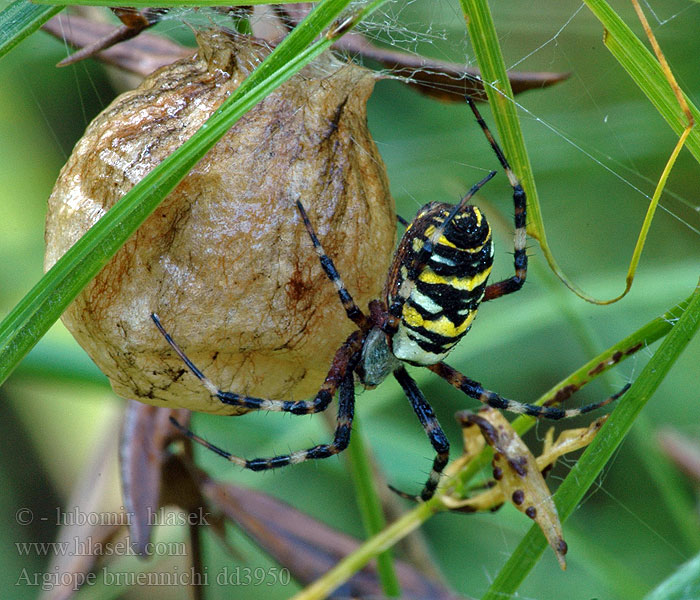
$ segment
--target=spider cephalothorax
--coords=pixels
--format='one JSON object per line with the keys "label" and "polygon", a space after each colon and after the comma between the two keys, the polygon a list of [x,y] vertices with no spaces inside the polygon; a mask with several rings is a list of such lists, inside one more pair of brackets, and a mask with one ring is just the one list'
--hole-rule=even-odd
{"label": "spider cephalothorax", "polygon": [[449,454],[449,444],[428,402],[405,368],[404,363],[426,367],[469,396],[493,407],[544,418],[559,419],[586,413],[610,402],[620,396],[626,389],[603,401],[574,409],[532,405],[507,399],[463,375],[442,361],[470,328],[480,303],[520,290],[525,280],[527,271],[526,240],[526,197],[521,185],[471,99],[467,100],[512,186],[515,212],[514,263],[515,274],[507,279],[487,285],[493,261],[493,247],[489,225],[480,210],[469,203],[474,194],[496,174],[494,170],[472,187],[458,205],[431,203],[422,208],[408,226],[398,246],[385,283],[384,298],[371,301],[367,315],[354,302],[330,258],[326,255],[301,202],[297,200],[296,204],[324,271],[335,286],[347,315],[358,327],[338,349],[325,380],[315,398],[309,401],[286,401],[262,399],[219,390],[187,357],[166,332],[156,315],[152,315],[155,324],[188,367],[221,402],[254,410],[266,410],[308,414],[326,410],[337,390],[339,399],[337,423],[333,442],[289,454],[249,460],[235,456],[181,427],[186,435],[234,463],[251,470],[264,470],[331,456],[343,451],[348,446],[354,410],[354,390],[355,376],[367,387],[373,387],[392,374],[404,390],[436,453],[430,475],[419,497],[400,493],[406,497],[426,500],[433,496]]}

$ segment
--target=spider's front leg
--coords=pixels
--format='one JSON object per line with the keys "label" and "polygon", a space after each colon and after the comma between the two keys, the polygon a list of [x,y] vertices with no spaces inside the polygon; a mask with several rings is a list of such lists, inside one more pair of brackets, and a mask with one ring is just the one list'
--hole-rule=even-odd
{"label": "spider's front leg", "polygon": [[349,293],[332,260],[325,252],[316,234],[305,210],[301,202],[297,200],[296,205],[319,258],[322,267],[326,275],[336,287],[341,302],[348,318],[364,331],[369,330],[370,326],[369,322],[367,318]]}
{"label": "spider's front leg", "polygon": [[505,172],[513,189],[514,213],[514,262],[515,274],[511,277],[487,286],[484,293],[483,301],[492,300],[517,291],[521,289],[526,279],[527,273],[526,230],[526,194],[519,180],[510,166],[502,150],[494,138],[473,100],[468,97],[466,99],[487,139]]}
{"label": "spider's front leg", "polygon": [[402,366],[394,371],[394,375],[408,397],[414,410],[431,442],[433,447],[437,453],[428,479],[419,495],[413,495],[402,492],[391,486],[392,491],[407,499],[428,501],[433,496],[438,485],[441,474],[449,459],[449,443],[430,405],[427,401],[415,382]]}

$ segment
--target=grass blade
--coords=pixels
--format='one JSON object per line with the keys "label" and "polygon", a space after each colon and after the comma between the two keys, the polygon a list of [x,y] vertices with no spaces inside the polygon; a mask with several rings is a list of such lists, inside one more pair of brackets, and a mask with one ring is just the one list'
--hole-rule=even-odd
{"label": "grass blade", "polygon": [[513,94],[488,3],[483,0],[459,0],[466,19],[467,27],[494,119],[505,154],[521,181],[527,193],[528,233],[543,243],[544,230],[536,225],[542,221],[541,213],[532,169],[517,116],[516,106],[513,100]]}
{"label": "grass blade", "polygon": [[27,0],[16,0],[0,11],[0,58],[6,54],[19,43],[35,31],[44,23],[63,10],[64,6],[45,5],[41,6],[31,3]]}
{"label": "grass blade", "polygon": [[595,301],[566,277],[554,258],[548,244],[532,168],[526,148],[518,119],[512,91],[489,6],[485,0],[459,0],[464,13],[468,31],[494,118],[504,152],[527,193],[527,233],[538,241],[551,268],[566,286],[579,296],[589,301]]}

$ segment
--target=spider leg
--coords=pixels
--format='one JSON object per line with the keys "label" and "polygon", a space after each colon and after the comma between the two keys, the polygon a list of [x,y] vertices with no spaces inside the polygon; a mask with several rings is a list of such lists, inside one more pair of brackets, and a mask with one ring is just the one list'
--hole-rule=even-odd
{"label": "spider leg", "polygon": [[350,370],[343,378],[339,386],[339,400],[337,422],[333,440],[330,444],[320,444],[306,450],[298,451],[288,454],[265,458],[246,459],[236,456],[205,440],[177,422],[172,416],[170,421],[186,436],[193,441],[200,444],[231,462],[245,468],[255,471],[267,470],[300,463],[312,459],[321,459],[335,455],[345,450],[349,442],[354,411],[354,383],[353,374]]}
{"label": "spider leg", "polygon": [[337,351],[327,376],[319,391],[313,400],[309,401],[300,400],[295,401],[263,399],[220,390],[193,363],[165,330],[157,316],[154,312],[151,317],[157,327],[168,343],[179,356],[190,370],[202,383],[212,395],[218,397],[221,402],[228,405],[244,407],[251,410],[261,410],[287,412],[294,414],[310,414],[320,412],[326,409],[332,400],[338,386],[347,373],[351,373],[359,358],[363,340],[363,334],[359,331],[354,331]]}
{"label": "spider leg", "polygon": [[515,275],[507,279],[488,285],[485,290],[483,301],[488,301],[519,290],[525,282],[527,271],[526,236],[526,195],[519,180],[511,168],[504,154],[486,124],[473,100],[467,96],[466,100],[474,114],[478,123],[485,135],[503,168],[513,189],[513,196],[515,212],[514,218],[515,222],[514,241],[514,261]]}
{"label": "spider leg", "polygon": [[394,492],[407,499],[427,501],[433,496],[439,482],[440,476],[449,459],[449,443],[431,407],[418,387],[416,383],[402,366],[394,371],[394,375],[406,394],[428,437],[437,454],[433,462],[433,466],[428,479],[419,496],[407,494],[389,486]]}
{"label": "spider leg", "polygon": [[301,202],[297,199],[296,204],[308,233],[312,241],[322,267],[327,276],[334,284],[336,288],[341,302],[348,318],[363,330],[368,330],[370,326],[368,319],[353,299],[342,280],[331,259],[325,252],[316,234],[305,210]]}
{"label": "spider leg", "polygon": [[593,411],[616,400],[629,388],[630,384],[625,385],[619,392],[602,401],[571,409],[564,409],[557,407],[543,405],[542,406],[519,402],[505,398],[494,392],[484,389],[481,384],[467,377],[443,362],[426,367],[469,396],[491,407],[519,414],[524,414],[535,417],[556,420],[573,417]]}

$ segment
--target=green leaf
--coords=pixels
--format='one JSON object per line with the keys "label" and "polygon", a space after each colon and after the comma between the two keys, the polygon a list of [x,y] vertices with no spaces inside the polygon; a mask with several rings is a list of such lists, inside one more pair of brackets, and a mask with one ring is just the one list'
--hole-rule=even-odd
{"label": "green leaf", "polygon": [[45,5],[41,7],[26,0],[16,0],[0,12],[0,57],[2,57],[23,40],[35,31],[44,23],[63,10],[64,6]]}
{"label": "green leaf", "polygon": [[[349,5],[351,0],[323,0],[258,67],[191,138],[136,185],[74,245],[15,307],[0,325],[0,384],[6,379],[19,362],[56,320],[71,302],[187,173],[243,114],[326,49],[336,40],[336,36],[328,35],[309,45]],[[356,15],[358,19],[382,3],[376,1]],[[345,26],[341,34],[350,28]]]}
{"label": "green leaf", "polygon": [[671,576],[662,583],[644,598],[644,600],[694,600],[700,597],[700,553],[683,565]]}

